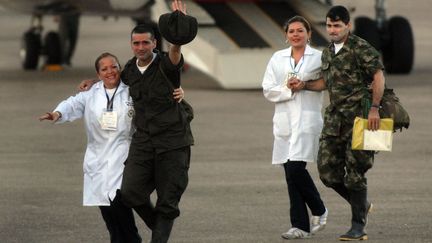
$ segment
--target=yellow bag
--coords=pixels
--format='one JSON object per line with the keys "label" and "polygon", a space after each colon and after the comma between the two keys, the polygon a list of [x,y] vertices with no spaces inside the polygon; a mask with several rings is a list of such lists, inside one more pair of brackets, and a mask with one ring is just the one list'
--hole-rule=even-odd
{"label": "yellow bag", "polygon": [[380,126],[379,130],[375,131],[371,131],[367,129],[368,125],[368,120],[356,116],[353,127],[352,142],[352,150],[362,150],[385,151],[392,151],[393,126],[393,119],[387,118],[380,119]]}

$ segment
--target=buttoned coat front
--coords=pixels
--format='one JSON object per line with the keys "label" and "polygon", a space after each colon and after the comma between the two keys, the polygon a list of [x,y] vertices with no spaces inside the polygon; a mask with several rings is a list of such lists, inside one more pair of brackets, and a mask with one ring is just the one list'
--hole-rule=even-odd
{"label": "buttoned coat front", "polygon": [[287,88],[286,83],[289,75],[296,75],[301,81],[309,81],[319,79],[321,76],[320,70],[321,66],[321,51],[315,49],[307,45],[302,59],[295,66],[294,61],[291,55],[292,51],[291,47],[276,52],[271,58],[267,66],[264,76],[262,85],[265,98],[274,103],[275,103],[275,112],[273,118],[273,128],[274,142],[272,160],[272,164],[285,164],[288,160],[295,161],[315,162],[317,157],[319,138],[323,123],[321,112],[323,100],[323,93],[319,92],[303,90],[293,93]]}

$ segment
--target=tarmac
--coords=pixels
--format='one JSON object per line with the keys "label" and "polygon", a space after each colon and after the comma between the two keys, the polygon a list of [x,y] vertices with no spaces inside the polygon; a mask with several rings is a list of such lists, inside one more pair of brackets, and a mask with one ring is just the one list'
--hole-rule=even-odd
{"label": "tarmac", "polygon": [[[109,242],[109,236],[97,207],[82,207],[82,162],[87,140],[82,121],[61,125],[37,121],[38,116],[52,109],[62,100],[76,93],[76,86],[82,79],[94,77],[93,63],[96,56],[106,50],[118,55],[124,63],[131,54],[128,43],[132,22],[126,18],[102,20],[96,17],[84,16],[81,22],[82,31],[72,67],[59,72],[21,71],[18,54],[21,34],[27,29],[30,22],[30,16],[0,12],[0,122],[0,242],[16,243],[96,243]],[[170,242],[261,243],[288,242],[279,236],[290,228],[288,195],[282,168],[271,165],[273,104],[265,100],[260,90],[223,90],[207,76],[192,68],[184,73],[182,82],[186,92],[186,98],[195,108],[195,119],[191,122],[197,145],[193,146],[189,185],[180,204],[182,213],[175,223]],[[374,167],[368,172],[369,200],[375,204],[367,228],[369,242],[407,243],[432,242],[432,148],[432,94],[432,65],[430,61],[432,50],[428,1],[399,1],[399,9],[389,8],[389,13],[398,11],[408,16],[414,28],[416,44],[415,67],[410,75],[386,75],[386,83],[394,89],[411,116],[412,121],[409,129],[394,134],[393,152],[380,152],[376,157]],[[350,209],[345,201],[319,181],[315,164],[309,164],[308,168],[329,211],[328,225],[325,229],[304,242],[336,242],[339,235],[346,232],[350,225]],[[136,221],[144,243],[150,239],[150,232],[137,216]],[[53,24],[46,18],[47,28],[53,28]]]}

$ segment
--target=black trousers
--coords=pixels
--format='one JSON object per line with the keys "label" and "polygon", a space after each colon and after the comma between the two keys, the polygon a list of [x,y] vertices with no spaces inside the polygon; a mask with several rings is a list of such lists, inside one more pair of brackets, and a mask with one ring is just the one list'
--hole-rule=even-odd
{"label": "black trousers", "polygon": [[290,217],[292,226],[310,233],[310,227],[309,216],[307,208],[308,206],[310,208],[312,215],[317,216],[324,214],[325,210],[324,204],[320,197],[320,195],[310,175],[306,169],[306,162],[300,161],[289,161],[284,164],[285,175],[288,188],[288,192],[290,201]]}
{"label": "black trousers", "polygon": [[190,163],[190,148],[189,146],[161,153],[157,153],[154,151],[147,151],[139,146],[133,146],[133,143],[130,149],[128,158],[125,165],[121,190],[123,203],[128,206],[134,208],[140,207],[149,203],[151,193],[156,189],[157,196],[157,200],[154,211],[153,217],[159,216],[168,219],[174,219],[180,215],[180,211],[178,206],[182,195],[186,188],[188,183],[188,171]]}
{"label": "black trousers", "polygon": [[102,216],[106,224],[108,230],[110,234],[111,243],[141,243],[142,241],[137,229],[134,218],[133,212],[131,208],[127,207],[121,202],[120,197],[119,191],[118,190],[116,198],[112,201],[110,206],[99,206]]}

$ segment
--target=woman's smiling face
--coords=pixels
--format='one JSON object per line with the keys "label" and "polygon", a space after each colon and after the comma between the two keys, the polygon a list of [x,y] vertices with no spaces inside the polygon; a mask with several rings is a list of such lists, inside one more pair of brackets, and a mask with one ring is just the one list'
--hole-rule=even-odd
{"label": "woman's smiling face", "polygon": [[110,89],[115,88],[119,84],[120,78],[120,67],[118,63],[116,62],[115,58],[111,56],[108,56],[101,59],[100,58],[99,65],[98,74],[99,78],[104,81],[103,82],[105,87]]}
{"label": "woman's smiling face", "polygon": [[307,30],[303,23],[299,22],[294,22],[289,24],[286,34],[286,37],[289,43],[292,47],[302,47],[306,46],[307,42],[310,37],[310,32],[309,34]]}

